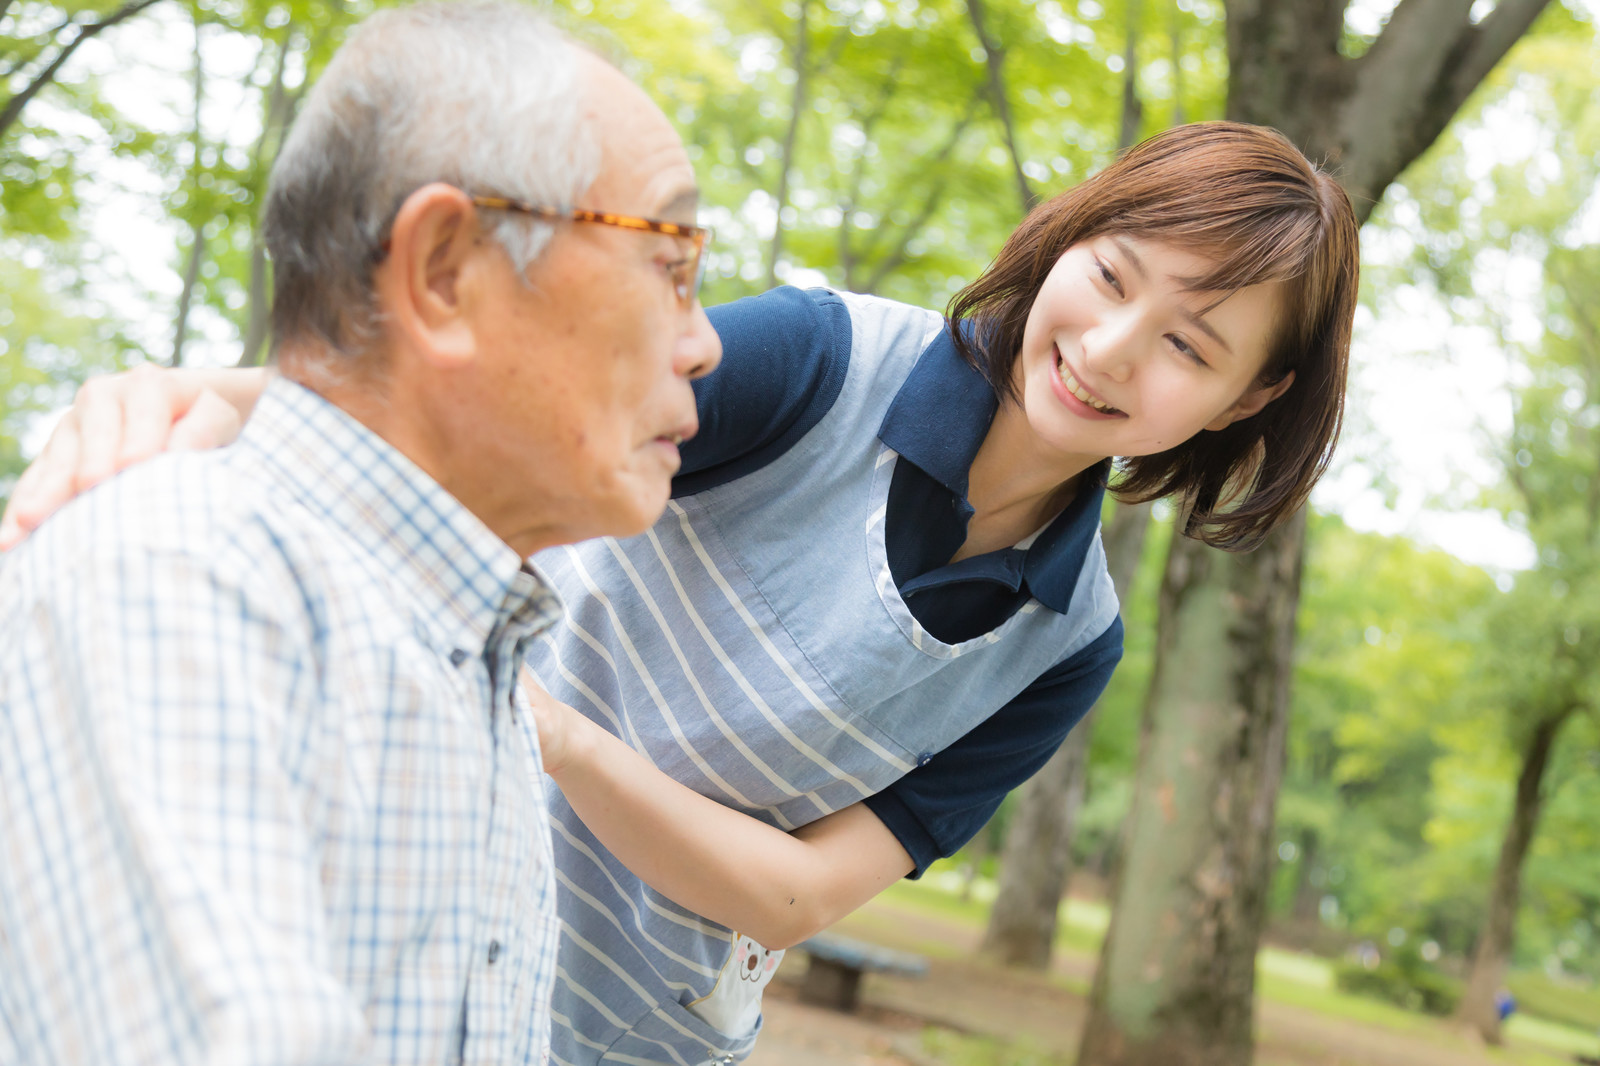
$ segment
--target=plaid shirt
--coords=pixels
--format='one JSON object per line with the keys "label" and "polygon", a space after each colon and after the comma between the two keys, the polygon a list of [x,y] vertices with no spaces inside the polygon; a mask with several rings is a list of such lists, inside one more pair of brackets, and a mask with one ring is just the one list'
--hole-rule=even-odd
{"label": "plaid shirt", "polygon": [[316,394],[281,379],[271,384],[238,444],[220,452],[162,457],[84,496],[0,563],[0,1063],[539,1063],[546,1057],[556,929],[549,835],[533,720],[514,684],[523,646],[559,616],[559,600],[500,539],[393,448]]}

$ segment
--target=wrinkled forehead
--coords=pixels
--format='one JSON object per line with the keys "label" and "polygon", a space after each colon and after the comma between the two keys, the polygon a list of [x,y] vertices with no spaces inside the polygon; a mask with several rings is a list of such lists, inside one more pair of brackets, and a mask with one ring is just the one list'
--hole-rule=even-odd
{"label": "wrinkled forehead", "polygon": [[600,174],[590,191],[591,207],[630,212],[692,223],[699,202],[693,167],[679,135],[653,100],[616,68],[588,52],[581,53],[579,78],[585,94],[582,119],[596,130],[602,157]]}

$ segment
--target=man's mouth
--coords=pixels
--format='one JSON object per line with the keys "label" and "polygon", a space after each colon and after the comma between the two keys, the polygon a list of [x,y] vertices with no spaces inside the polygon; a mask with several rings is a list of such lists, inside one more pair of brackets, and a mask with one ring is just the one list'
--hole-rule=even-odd
{"label": "man's mouth", "polygon": [[1096,411],[1107,414],[1123,414],[1120,410],[1102,402],[1092,394],[1074,377],[1065,360],[1056,349],[1057,370],[1060,380],[1069,393]]}

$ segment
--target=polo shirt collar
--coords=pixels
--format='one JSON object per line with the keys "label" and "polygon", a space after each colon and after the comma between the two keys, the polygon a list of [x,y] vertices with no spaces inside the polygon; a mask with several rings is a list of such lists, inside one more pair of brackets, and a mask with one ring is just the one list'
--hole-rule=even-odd
{"label": "polo shirt collar", "polygon": [[[967,498],[969,470],[998,409],[999,397],[984,375],[960,356],[946,327],[923,352],[888,408],[878,434],[880,441],[950,490],[964,519],[973,513]],[[1085,559],[1098,530],[1106,481],[1110,471],[1110,459],[1084,471],[1075,498],[1037,538],[1022,563],[1022,574],[1031,595],[1056,613],[1066,614]]]}

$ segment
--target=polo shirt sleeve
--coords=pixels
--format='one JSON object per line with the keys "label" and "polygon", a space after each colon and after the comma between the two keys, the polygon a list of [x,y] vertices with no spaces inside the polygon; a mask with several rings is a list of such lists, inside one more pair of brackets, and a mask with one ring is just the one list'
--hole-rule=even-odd
{"label": "polo shirt sleeve", "polygon": [[722,363],[710,374],[694,382],[700,427],[697,435],[681,445],[682,467],[673,482],[673,497],[692,495],[742,477],[781,457],[826,415],[838,397],[848,368],[852,339],[849,312],[839,295],[826,289],[803,290],[785,287],[709,309],[707,313],[723,344]]}
{"label": "polo shirt sleeve", "polygon": [[954,854],[987,823],[1006,795],[1037,772],[1056,751],[1070,730],[1085,717],[1104,689],[1122,655],[1123,629],[1120,616],[1088,646],[1054,666],[973,730],[865,802],[896,837],[916,864],[912,877],[919,877],[934,860]]}

